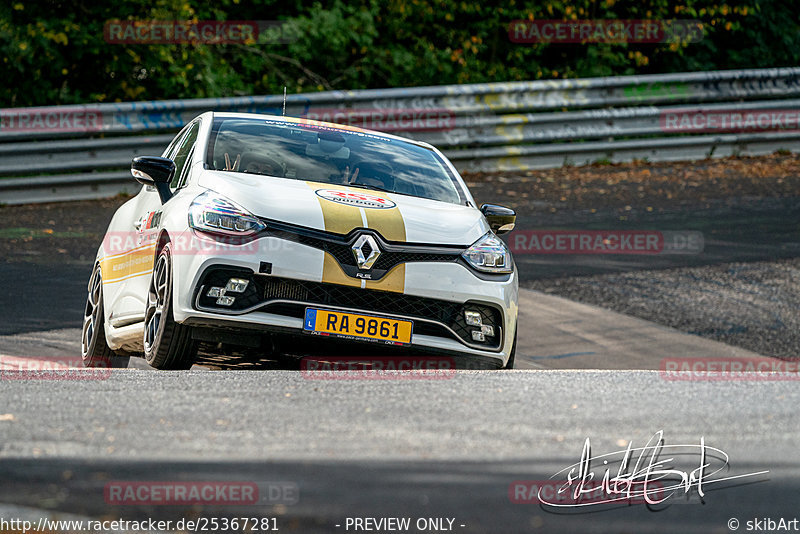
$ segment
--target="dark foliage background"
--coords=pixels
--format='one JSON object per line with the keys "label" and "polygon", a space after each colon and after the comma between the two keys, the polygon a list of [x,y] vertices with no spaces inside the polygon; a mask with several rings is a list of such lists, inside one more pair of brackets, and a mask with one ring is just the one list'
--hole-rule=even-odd
{"label": "dark foliage background", "polygon": [[[451,0],[362,0],[307,3],[297,0],[240,1],[122,0],[107,3],[90,0],[52,1],[41,0],[13,1],[0,5],[0,47],[3,59],[3,78],[0,90],[1,107],[281,93],[285,84],[291,92],[564,78],[722,69],[797,66],[800,62],[800,9],[794,0],[736,0],[726,3],[703,0],[645,0],[630,3],[616,0],[470,2]],[[618,44],[517,44],[508,39],[509,22],[518,19],[536,20],[549,19],[695,19],[702,22],[705,35],[700,43]],[[123,45],[106,43],[103,32],[105,22],[115,20],[283,20],[282,35],[292,41],[284,44],[241,44]]]}

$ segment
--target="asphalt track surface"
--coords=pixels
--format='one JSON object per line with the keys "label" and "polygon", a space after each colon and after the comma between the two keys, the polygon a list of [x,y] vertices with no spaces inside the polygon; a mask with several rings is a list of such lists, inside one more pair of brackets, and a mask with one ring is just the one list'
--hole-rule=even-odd
{"label": "asphalt track surface", "polygon": [[[453,519],[455,532],[726,532],[729,519],[794,517],[800,483],[796,446],[800,436],[795,414],[799,399],[795,380],[779,380],[777,375],[751,374],[735,380],[675,380],[661,370],[663,359],[689,355],[711,358],[756,357],[753,353],[602,309],[535,292],[522,291],[519,371],[464,371],[428,378],[399,373],[377,379],[360,379],[339,373],[305,374],[295,371],[216,371],[197,366],[190,372],[155,372],[136,359],[130,369],[114,369],[91,380],[13,380],[4,372],[0,385],[0,513],[7,517],[67,517],[171,520],[256,515],[276,518],[280,530],[296,532],[356,532],[345,527],[348,518],[396,517]],[[770,471],[753,477],[707,485],[703,503],[694,491],[677,493],[664,505],[650,507],[639,502],[586,509],[559,509],[532,502],[515,503],[509,495],[517,481],[543,481],[580,460],[584,440],[590,438],[596,455],[642,446],[660,429],[666,444],[699,444],[700,439],[730,455],[725,471],[712,478]],[[223,505],[120,505],[107,502],[106,485],[132,481],[288,484],[297,489],[297,501],[244,506]],[[36,348],[53,357],[77,354],[77,328],[0,337],[0,353],[27,357]],[[700,457],[690,449],[673,466],[689,472],[697,466]]]}
{"label": "asphalt track surface", "polygon": [[[1,423],[0,499],[14,515],[15,505],[94,518],[163,519],[254,515],[276,517],[281,532],[344,532],[347,517],[453,517],[456,532],[726,532],[729,519],[791,518],[797,513],[800,467],[798,463],[797,383],[765,380],[732,383],[667,381],[656,371],[564,371],[462,372],[443,380],[313,380],[291,371],[156,372],[128,369],[113,372],[105,381],[3,383],[2,404],[14,417]],[[769,470],[761,475],[706,486],[704,503],[675,496],[670,506],[621,505],[606,509],[549,509],[537,503],[516,504],[509,499],[509,486],[520,480],[545,480],[580,459],[584,440],[591,437],[594,455],[622,450],[631,439],[639,447],[660,429],[667,444],[707,444],[729,454],[727,477]],[[293,484],[298,493],[296,503],[253,506],[168,506],[107,504],[104,491],[107,485],[124,481],[240,481]],[[700,462],[697,454],[676,460],[689,472]]]}

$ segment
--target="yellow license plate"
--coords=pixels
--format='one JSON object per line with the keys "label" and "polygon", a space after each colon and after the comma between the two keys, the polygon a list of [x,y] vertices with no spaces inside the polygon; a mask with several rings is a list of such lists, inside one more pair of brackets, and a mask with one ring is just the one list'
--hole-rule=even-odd
{"label": "yellow license plate", "polygon": [[411,343],[413,321],[395,319],[384,317],[347,313],[321,309],[307,308],[305,312],[304,331],[319,335],[328,335],[336,337],[377,341],[397,345],[406,345]]}

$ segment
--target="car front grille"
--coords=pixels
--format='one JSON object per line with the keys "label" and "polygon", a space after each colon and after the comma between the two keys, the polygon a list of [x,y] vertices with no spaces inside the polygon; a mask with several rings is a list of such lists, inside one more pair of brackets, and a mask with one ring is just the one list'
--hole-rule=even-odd
{"label": "car front grille", "polygon": [[377,259],[373,268],[381,270],[389,270],[395,266],[402,263],[421,262],[456,262],[460,256],[456,255],[429,253],[397,252],[384,252]]}
{"label": "car front grille", "polygon": [[[381,242],[381,253],[373,266],[374,271],[389,271],[398,264],[413,262],[457,262],[462,251],[458,249],[451,252],[424,252],[411,250],[415,246],[404,246],[405,250],[387,250],[388,246]],[[356,267],[356,261],[351,247],[356,238],[350,239],[348,243],[300,235],[297,242],[323,250],[329,254],[343,267]]]}

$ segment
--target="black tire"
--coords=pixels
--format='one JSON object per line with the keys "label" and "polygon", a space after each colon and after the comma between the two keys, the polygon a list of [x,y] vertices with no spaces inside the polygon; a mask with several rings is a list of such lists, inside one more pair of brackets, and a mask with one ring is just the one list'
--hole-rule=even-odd
{"label": "black tire", "polygon": [[84,367],[121,368],[127,368],[129,361],[129,356],[119,356],[108,345],[105,337],[104,318],[104,310],[102,286],[102,275],[100,265],[96,263],[89,281],[87,301],[85,308],[81,342],[81,354]]}
{"label": "black tire", "polygon": [[517,341],[517,328],[515,324],[515,333],[514,340],[511,351],[510,356],[506,364],[502,369],[514,369],[515,361],[515,357]]}
{"label": "black tire", "polygon": [[189,369],[194,362],[198,345],[192,338],[191,328],[175,322],[172,309],[173,299],[173,286],[171,245],[168,241],[161,250],[156,260],[148,292],[143,341],[145,359],[152,367],[162,370],[176,370]]}

